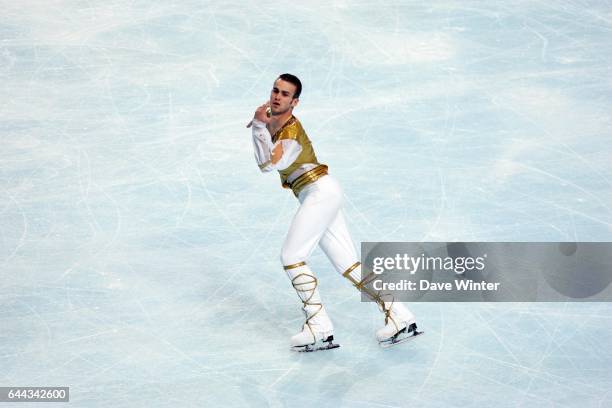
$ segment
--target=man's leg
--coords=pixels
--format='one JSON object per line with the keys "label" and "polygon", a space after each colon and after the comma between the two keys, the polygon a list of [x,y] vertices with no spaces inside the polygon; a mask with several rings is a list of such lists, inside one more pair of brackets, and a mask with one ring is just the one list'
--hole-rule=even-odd
{"label": "man's leg", "polygon": [[302,302],[306,320],[301,332],[292,337],[291,342],[294,349],[301,351],[312,351],[318,349],[333,348],[333,326],[322,303],[318,289],[318,281],[315,275],[307,265],[307,261],[330,223],[336,215],[341,204],[341,197],[336,194],[329,194],[327,189],[319,186],[323,178],[317,184],[312,186],[301,195],[301,204],[291,224],[281,252],[281,262]]}
{"label": "man's leg", "polygon": [[337,271],[352,282],[357,289],[376,302],[385,315],[385,326],[378,330],[376,334],[378,341],[382,343],[396,340],[398,333],[410,331],[412,324],[416,333],[416,320],[414,315],[400,303],[396,303],[388,296],[382,295],[366,287],[367,283],[376,276],[372,274],[362,278],[361,265],[347,227],[342,211],[339,210],[337,215],[321,238],[319,245],[326,254]]}

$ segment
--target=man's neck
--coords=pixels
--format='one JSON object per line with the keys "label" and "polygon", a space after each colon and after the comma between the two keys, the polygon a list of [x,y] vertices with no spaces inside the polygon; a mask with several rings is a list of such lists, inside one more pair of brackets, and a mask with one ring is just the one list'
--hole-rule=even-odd
{"label": "man's neck", "polygon": [[272,134],[276,133],[292,116],[292,110],[291,110],[287,112],[286,112],[281,115],[277,116],[272,116],[269,126],[269,129]]}

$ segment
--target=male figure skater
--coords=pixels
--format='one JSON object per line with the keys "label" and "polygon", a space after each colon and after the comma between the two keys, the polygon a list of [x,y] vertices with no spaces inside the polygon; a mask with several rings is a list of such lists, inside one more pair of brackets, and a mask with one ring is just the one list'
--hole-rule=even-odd
{"label": "male figure skater", "polygon": [[364,286],[372,277],[361,278],[361,266],[342,213],[343,192],[337,180],[329,175],[327,166],[318,162],[311,143],[301,124],[292,112],[299,102],[302,85],[296,75],[282,74],[275,81],[268,101],[256,109],[253,120],[246,127],[251,127],[256,161],[262,172],[279,171],[282,186],[291,189],[301,204],[293,219],[281,251],[281,262],[302,302],[306,320],[300,332],[291,338],[292,348],[297,351],[315,351],[335,348],[340,346],[333,343],[333,325],[320,298],[317,278],[306,262],[317,245],[324,251],[336,270],[377,303],[385,315],[385,326],[378,330],[376,335],[381,346],[389,346],[406,340],[419,334],[414,315],[401,304],[383,300],[379,294]]}

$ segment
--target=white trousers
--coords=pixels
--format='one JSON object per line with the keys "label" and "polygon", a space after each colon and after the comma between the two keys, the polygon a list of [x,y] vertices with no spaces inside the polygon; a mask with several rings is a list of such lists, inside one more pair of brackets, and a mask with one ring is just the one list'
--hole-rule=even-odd
{"label": "white trousers", "polygon": [[[317,286],[317,280],[307,263],[310,256],[317,245],[322,249],[338,273],[342,274],[358,262],[359,258],[349,232],[342,212],[343,192],[338,182],[331,175],[326,175],[303,189],[299,195],[300,206],[292,221],[281,252],[281,261],[300,297],[304,303],[304,309],[307,319],[307,324],[312,331],[329,332],[333,331],[333,326],[321,301]],[[387,305],[396,320],[409,321],[415,320],[413,314],[399,303],[391,303]],[[358,277],[362,274],[360,266],[353,271]]]}
{"label": "white trousers", "polygon": [[[333,332],[333,325],[322,303],[318,288],[318,281],[307,263],[316,245],[320,246],[340,274],[358,261],[354,245],[350,236],[341,210],[343,201],[343,193],[339,184],[333,177],[326,175],[303,189],[298,196],[300,206],[293,219],[281,251],[281,261],[298,294],[303,302],[303,308],[306,318],[306,323],[303,329],[314,335],[318,333],[325,333],[324,338]],[[309,339],[311,334],[306,334]]]}
{"label": "white trousers", "polygon": [[301,204],[293,219],[281,251],[281,261],[283,265],[291,265],[307,261],[317,245],[322,249],[338,272],[342,273],[359,260],[354,244],[348,231],[342,211],[343,197],[343,192],[338,182],[329,174],[302,189],[298,198]]}

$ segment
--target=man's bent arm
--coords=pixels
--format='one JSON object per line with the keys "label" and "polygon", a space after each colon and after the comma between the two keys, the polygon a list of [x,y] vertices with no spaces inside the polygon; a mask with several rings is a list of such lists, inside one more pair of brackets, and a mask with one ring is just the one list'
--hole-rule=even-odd
{"label": "man's bent arm", "polygon": [[264,122],[254,119],[252,123],[252,132],[254,149],[256,162],[262,172],[268,172],[274,170],[282,170],[290,166],[297,158],[302,150],[302,147],[294,140],[286,139],[278,141],[276,144],[272,144],[271,136]]}

